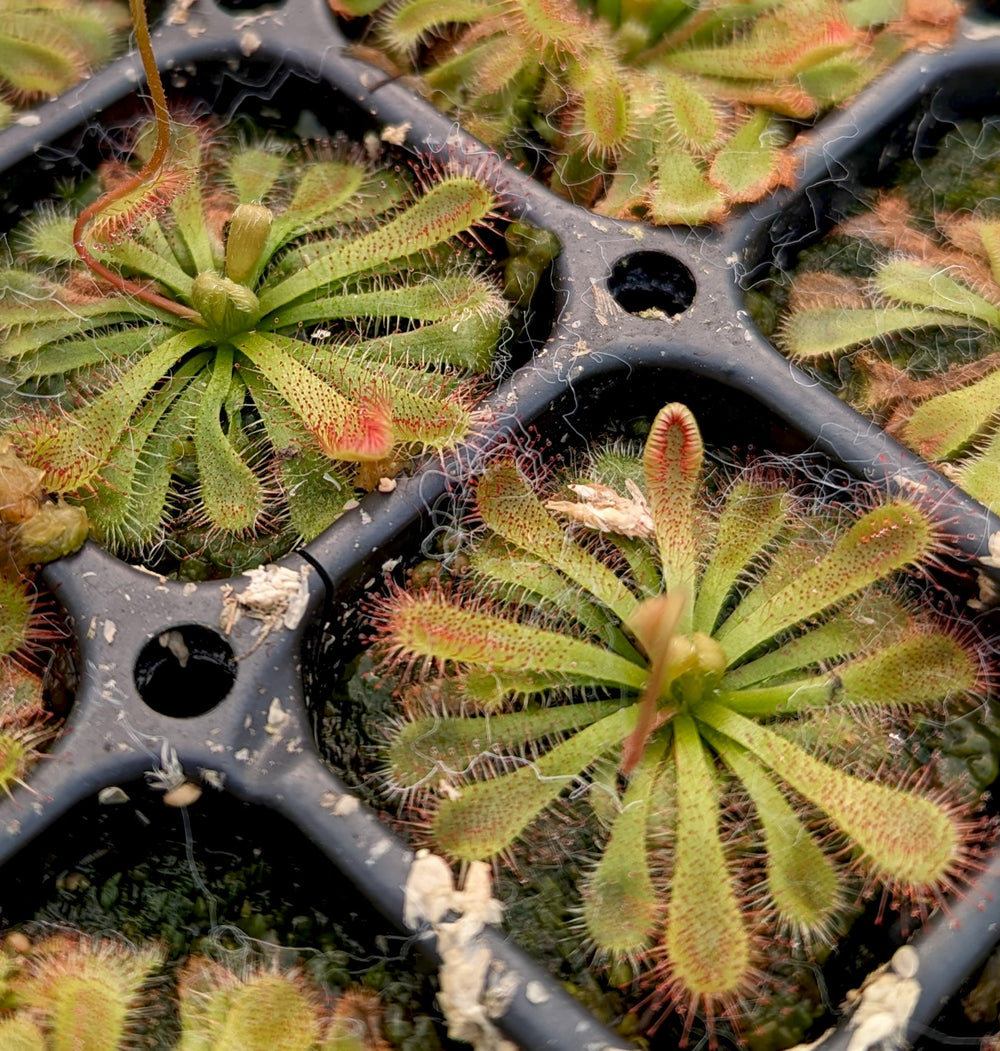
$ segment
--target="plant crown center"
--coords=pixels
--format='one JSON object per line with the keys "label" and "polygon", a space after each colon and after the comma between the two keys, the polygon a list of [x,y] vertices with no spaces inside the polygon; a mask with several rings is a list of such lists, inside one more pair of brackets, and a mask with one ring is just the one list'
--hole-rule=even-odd
{"label": "plant crown center", "polygon": [[[688,599],[682,591],[677,590],[642,600],[639,604],[628,625],[647,656],[650,670],[645,692],[660,710],[660,719],[669,718],[678,711],[689,709],[703,699],[715,694],[728,662],[721,645],[709,635],[700,631],[685,633],[676,632],[680,611]],[[664,707],[670,714],[665,716]]]}
{"label": "plant crown center", "polygon": [[265,250],[273,219],[271,211],[261,205],[241,204],[234,211],[230,221],[225,251],[225,277],[210,271],[202,271],[195,277],[191,291],[191,302],[201,315],[209,331],[216,339],[225,340],[243,332],[253,331],[262,314],[258,298],[250,286]]}

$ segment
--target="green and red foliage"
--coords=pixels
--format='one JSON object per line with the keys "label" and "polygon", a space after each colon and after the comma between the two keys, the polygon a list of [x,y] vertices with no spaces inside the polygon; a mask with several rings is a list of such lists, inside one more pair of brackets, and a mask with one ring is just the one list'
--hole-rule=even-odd
{"label": "green and red foliage", "polygon": [[711,1029],[720,1016],[740,1021],[778,937],[812,948],[826,946],[861,895],[883,894],[905,910],[925,911],[961,884],[977,857],[977,824],[958,792],[935,786],[933,772],[888,743],[918,713],[959,711],[985,688],[984,663],[968,632],[941,623],[891,583],[895,575],[933,561],[944,543],[927,514],[909,501],[885,499],[850,517],[790,493],[787,478],[757,468],[707,485],[701,436],[689,410],[674,403],[658,413],[641,455],[600,451],[568,490],[538,492],[511,457],[492,464],[477,483],[474,502],[480,526],[469,549],[469,576],[452,588],[396,589],[376,607],[378,671],[398,685],[404,711],[385,753],[386,782],[425,823],[428,843],[458,862],[530,854],[531,827],[546,810],[593,811],[604,827],[599,853],[580,889],[582,926],[599,960],[628,962],[642,971],[650,1005],[683,1011],[685,1033],[700,1014]]}

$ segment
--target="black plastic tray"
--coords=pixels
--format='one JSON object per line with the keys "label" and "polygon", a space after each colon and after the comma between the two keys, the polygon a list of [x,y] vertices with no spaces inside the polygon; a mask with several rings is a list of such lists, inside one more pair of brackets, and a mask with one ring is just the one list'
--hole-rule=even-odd
{"label": "black plastic tray", "polygon": [[[260,622],[244,617],[224,632],[226,597],[249,586],[246,578],[185,585],[121,563],[91,544],[43,572],[75,626],[80,678],[72,711],[50,758],[32,768],[29,791],[0,802],[0,861],[13,866],[23,847],[75,804],[108,786],[141,779],[168,745],[186,772],[217,771],[234,797],[273,809],[304,832],[381,912],[389,928],[412,934],[433,958],[443,927],[407,922],[404,891],[415,858],[319,759],[309,709],[328,689],[345,658],[343,614],[390,559],[413,551],[432,523],[432,507],[448,506],[486,447],[531,428],[556,445],[576,445],[607,422],[651,413],[667,400],[687,400],[716,444],[815,452],[859,478],[928,502],[954,540],[957,561],[972,569],[1000,522],[874,425],[788,363],[756,330],[743,304],[743,289],[776,260],[784,261],[831,226],[857,190],[955,117],[1000,112],[1000,26],[984,17],[966,19],[954,47],[935,54],[910,54],[845,110],[821,122],[802,142],[799,186],[744,210],[719,229],[663,229],[601,218],[565,202],[499,158],[385,74],[351,57],[324,0],[290,0],[278,10],[231,11],[198,0],[176,26],[167,14],[153,39],[161,70],[211,86],[210,104],[223,115],[301,81],[324,123],[358,134],[367,127],[409,124],[405,145],[415,153],[464,158],[496,183],[509,213],[554,231],[563,246],[553,268],[554,307],[552,329],[529,363],[505,380],[486,403],[493,416],[472,445],[401,480],[393,493],[373,496],[280,566],[300,574],[309,599],[295,626],[277,626],[258,646]],[[525,1049],[623,1048],[627,1042],[606,1029],[493,926],[477,935],[492,959],[484,992],[500,1030]],[[1000,855],[991,855],[987,868],[947,911],[934,917],[913,939],[921,996],[904,1034],[912,1041],[1000,935]],[[63,144],[134,91],[142,75],[136,56],[128,56],[0,134],[0,166],[10,180],[9,207],[29,207],[34,184],[18,172],[72,167]],[[165,631],[178,631],[193,655],[183,669],[157,641]],[[854,1030],[849,1017],[822,1046],[846,1047]],[[651,306],[668,316],[652,319],[635,313]]]}

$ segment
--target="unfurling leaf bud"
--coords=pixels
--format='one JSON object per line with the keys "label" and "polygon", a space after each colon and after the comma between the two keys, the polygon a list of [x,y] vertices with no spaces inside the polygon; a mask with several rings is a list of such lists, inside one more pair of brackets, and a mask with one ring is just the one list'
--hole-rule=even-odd
{"label": "unfurling leaf bud", "polygon": [[210,329],[223,338],[238,332],[253,328],[260,314],[260,306],[257,297],[249,288],[225,277],[207,271],[199,274],[193,281],[191,291],[191,301],[202,316]]}
{"label": "unfurling leaf bud", "polygon": [[226,245],[226,277],[235,282],[246,283],[253,275],[264,250],[273,219],[271,210],[262,205],[245,203],[237,206],[230,222]]}

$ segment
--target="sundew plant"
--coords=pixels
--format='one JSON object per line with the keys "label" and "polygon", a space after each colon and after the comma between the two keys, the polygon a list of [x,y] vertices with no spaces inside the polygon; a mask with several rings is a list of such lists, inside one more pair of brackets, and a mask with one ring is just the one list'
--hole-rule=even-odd
{"label": "sundew plant", "polygon": [[87,536],[86,516],[82,509],[47,499],[40,485],[42,472],[28,466],[0,441],[0,792],[9,793],[20,783],[42,747],[53,737],[56,724],[50,703],[53,684],[60,678],[51,646],[59,634],[46,609],[46,604],[25,577],[28,566],[53,560],[78,548]]}
{"label": "sundew plant", "polygon": [[[906,165],[898,187],[881,193],[867,208],[835,227],[823,242],[802,254],[793,273],[780,276],[754,294],[755,309],[779,347],[865,411],[920,456],[935,463],[985,506],[1000,511],[1000,440],[996,428],[1000,381],[1000,217],[995,206],[998,131],[994,123],[966,122],[944,137],[935,158]],[[765,294],[783,305],[776,320],[767,321]]]}
{"label": "sundew plant", "polygon": [[[261,963],[238,972],[205,955],[190,956],[177,975],[164,976],[165,953],[162,945],[151,943],[137,946],[120,937],[98,937],[65,929],[32,940],[22,931],[12,933],[0,953],[0,1044],[9,1051],[76,1048],[88,1051],[118,1051],[122,1048],[151,1045],[183,1051],[270,1051],[277,1046],[288,1051],[389,1051],[381,1026],[382,1006],[376,993],[353,987],[336,998],[298,968]],[[170,1038],[172,1014],[176,1014],[176,1033]]]}
{"label": "sundew plant", "polygon": [[533,825],[546,810],[574,813],[591,806],[606,826],[580,892],[580,921],[598,959],[635,965],[653,1010],[672,1006],[683,1013],[685,1036],[699,1014],[712,1030],[721,1015],[738,1024],[758,990],[777,939],[813,950],[828,944],[858,897],[877,895],[920,912],[954,888],[973,859],[972,823],[959,798],[933,787],[932,772],[889,744],[894,729],[908,735],[916,711],[941,719],[979,693],[985,680],[980,656],[963,632],[936,622],[890,583],[896,573],[932,561],[942,543],[926,512],[904,500],[884,500],[846,519],[789,492],[787,477],[755,468],[707,484],[700,430],[687,407],[670,403],[656,417],[642,453],[600,450],[569,487],[535,487],[513,457],[500,458],[480,476],[473,501],[480,527],[468,549],[469,575],[454,587],[396,588],[376,606],[378,670],[398,685],[402,714],[385,752],[385,778],[421,823],[432,847],[459,862],[507,856],[530,857]]}
{"label": "sundew plant", "polygon": [[787,149],[798,127],[854,94],[908,48],[947,40],[960,10],[948,1],[918,8],[901,0],[771,0],[762,4],[722,0],[598,0],[590,4],[567,0],[405,0],[384,4],[368,0],[330,0],[335,10],[348,15],[373,15],[359,53],[413,75],[428,98],[489,145],[536,169],[560,193],[603,214],[652,222],[697,224],[720,221],[734,204],[757,200],[795,178],[795,163]]}
{"label": "sundew plant", "polygon": [[484,181],[463,170],[436,169],[414,184],[401,170],[374,171],[349,147],[304,147],[252,134],[237,139],[205,124],[170,119],[149,51],[147,64],[157,120],[136,138],[135,161],[112,159],[98,172],[104,193],[77,213],[42,207],[10,238],[15,260],[0,279],[0,354],[8,383],[19,388],[4,410],[7,439],[22,460],[43,472],[43,487],[86,507],[93,536],[113,551],[139,555],[186,526],[198,527],[205,543],[280,535],[285,546],[317,535],[362,491],[401,469],[415,452],[445,448],[461,440],[472,424],[471,379],[488,370],[507,312],[497,285],[479,263],[474,231],[496,214],[497,197]]}
{"label": "sundew plant", "polygon": [[1,0],[0,12],[0,127],[9,122],[17,110],[45,98],[57,96],[79,81],[89,72],[109,60],[122,42],[128,22],[127,5],[109,0]]}

